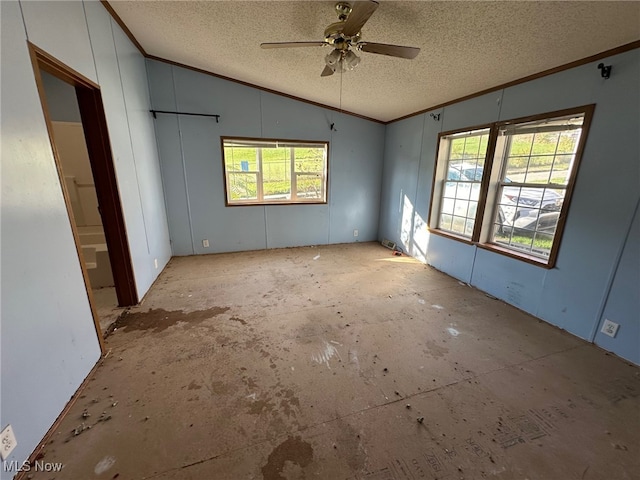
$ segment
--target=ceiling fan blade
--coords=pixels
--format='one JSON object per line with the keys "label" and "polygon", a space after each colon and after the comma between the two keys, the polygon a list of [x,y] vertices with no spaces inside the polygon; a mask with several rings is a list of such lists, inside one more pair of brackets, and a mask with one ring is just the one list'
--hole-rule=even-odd
{"label": "ceiling fan blade", "polygon": [[327,43],[323,41],[306,41],[302,42],[284,42],[262,43],[261,42],[260,47],[264,49],[281,48],[309,47],[323,46]]}
{"label": "ceiling fan blade", "polygon": [[349,15],[341,32],[346,36],[353,36],[357,34],[379,6],[378,2],[373,0],[367,1],[357,1],[353,4],[351,13]]}
{"label": "ceiling fan blade", "polygon": [[334,70],[327,65],[324,69],[321,74],[321,78],[322,77],[330,76],[334,74]]}
{"label": "ceiling fan blade", "polygon": [[370,42],[360,42],[358,45],[358,49],[365,52],[385,55],[408,59],[412,59],[416,57],[420,51],[420,48],[394,45]]}

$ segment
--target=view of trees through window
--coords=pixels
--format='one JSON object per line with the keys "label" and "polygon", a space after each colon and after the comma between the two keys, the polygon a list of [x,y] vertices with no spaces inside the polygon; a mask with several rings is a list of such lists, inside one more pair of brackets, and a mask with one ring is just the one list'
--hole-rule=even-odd
{"label": "view of trees through window", "polygon": [[323,143],[316,144],[267,141],[247,141],[226,139],[223,146],[225,171],[227,182],[227,203],[271,203],[310,202],[314,203],[326,201],[326,179],[327,145]]}

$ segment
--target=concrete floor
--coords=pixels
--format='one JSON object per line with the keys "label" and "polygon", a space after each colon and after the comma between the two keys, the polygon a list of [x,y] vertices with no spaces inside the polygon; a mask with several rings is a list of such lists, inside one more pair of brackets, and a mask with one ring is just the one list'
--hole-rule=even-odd
{"label": "concrete floor", "polygon": [[117,295],[116,294],[115,287],[102,287],[104,288],[93,289],[93,295],[94,305],[99,318],[101,330],[105,334],[110,328],[126,310],[125,308],[118,307]]}
{"label": "concrete floor", "polygon": [[64,463],[61,474],[35,473],[33,478],[50,479],[357,479],[623,479],[640,478],[640,369],[409,258],[390,256],[390,251],[375,244],[355,244],[179,258],[173,258],[140,307],[133,308],[107,340],[108,355],[44,449],[43,461]]}

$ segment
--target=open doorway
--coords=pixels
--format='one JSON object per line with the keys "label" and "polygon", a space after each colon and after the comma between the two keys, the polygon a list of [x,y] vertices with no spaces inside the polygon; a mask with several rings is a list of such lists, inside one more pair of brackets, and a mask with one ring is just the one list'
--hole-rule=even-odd
{"label": "open doorway", "polygon": [[79,239],[102,332],[106,331],[122,312],[118,305],[108,248],[87,147],[75,90],[73,86],[46,72],[41,72],[42,80],[53,132],[53,137],[73,214],[73,219]]}
{"label": "open doorway", "polygon": [[34,46],[30,44],[36,79],[63,193],[84,278],[98,336],[103,347],[102,336],[122,313],[124,307],[135,305],[138,301],[110,146],[99,86]]}

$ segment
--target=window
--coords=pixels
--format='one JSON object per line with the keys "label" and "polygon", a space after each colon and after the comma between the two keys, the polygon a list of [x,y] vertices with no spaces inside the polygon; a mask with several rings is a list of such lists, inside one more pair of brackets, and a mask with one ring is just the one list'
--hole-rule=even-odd
{"label": "window", "polygon": [[429,226],[431,231],[538,264],[553,267],[559,247],[571,193],[593,108],[589,107],[494,124],[480,129],[440,134]]}
{"label": "window", "polygon": [[441,197],[441,210],[437,220],[437,228],[470,239],[474,230],[475,222],[489,134],[489,129],[483,129],[444,137],[441,144],[444,148],[446,162]]}
{"label": "window", "polygon": [[327,172],[328,142],[310,142],[282,140],[232,138],[222,138],[223,160],[225,174],[226,198],[227,205],[283,204],[300,203],[326,203],[327,191]]}

